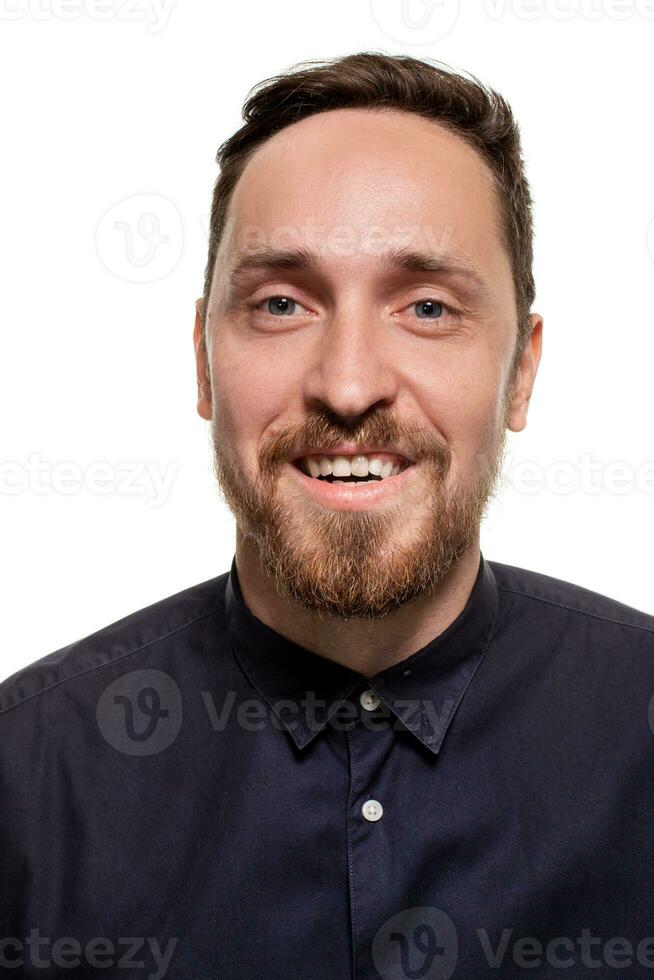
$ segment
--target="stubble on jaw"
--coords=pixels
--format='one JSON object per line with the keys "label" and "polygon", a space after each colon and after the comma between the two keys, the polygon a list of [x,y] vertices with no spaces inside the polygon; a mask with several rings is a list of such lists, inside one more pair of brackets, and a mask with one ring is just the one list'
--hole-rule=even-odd
{"label": "stubble on jaw", "polygon": [[[507,427],[494,433],[489,451],[477,460],[476,478],[467,486],[458,485],[451,477],[452,457],[449,447],[433,434],[398,425],[393,416],[381,410],[348,433],[322,414],[310,413],[302,423],[268,435],[258,451],[258,475],[253,483],[237,464],[219,431],[215,417],[212,422],[214,468],[221,495],[233,514],[240,532],[255,543],[262,567],[280,597],[295,602],[322,617],[380,619],[406,603],[431,592],[473,542],[502,468]],[[420,518],[404,514],[402,501],[383,510],[353,511],[332,510],[299,498],[302,490],[280,491],[279,468],[309,445],[332,445],[345,439],[382,446],[405,445],[423,469],[425,512]],[[508,415],[505,402],[504,424]]]}

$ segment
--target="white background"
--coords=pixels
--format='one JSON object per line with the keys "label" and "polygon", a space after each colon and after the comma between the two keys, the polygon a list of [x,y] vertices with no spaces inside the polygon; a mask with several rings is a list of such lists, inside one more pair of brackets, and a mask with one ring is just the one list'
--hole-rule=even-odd
{"label": "white background", "polygon": [[[484,557],[562,577],[654,613],[652,561],[654,497],[653,398],[654,155],[651,120],[654,85],[654,0],[467,0],[460,10],[451,0],[372,0],[203,2],[187,0],[0,0],[0,82],[2,86],[0,359],[2,602],[0,677],[162,597],[229,570],[234,544],[233,520],[215,490],[207,424],[196,415],[192,334],[195,298],[201,294],[217,146],[240,125],[240,106],[252,85],[303,60],[368,50],[435,58],[475,74],[509,98],[520,124],[535,208],[537,309],[545,317],[544,352],[526,432],[510,436],[506,486],[482,530]],[[146,462],[168,483],[159,489],[152,479],[125,492],[125,465]],[[109,493],[80,487],[98,461],[110,468]],[[523,463],[535,463],[537,479],[525,482]],[[582,460],[594,466],[594,476],[583,478]],[[142,224],[149,213],[159,225]]]}

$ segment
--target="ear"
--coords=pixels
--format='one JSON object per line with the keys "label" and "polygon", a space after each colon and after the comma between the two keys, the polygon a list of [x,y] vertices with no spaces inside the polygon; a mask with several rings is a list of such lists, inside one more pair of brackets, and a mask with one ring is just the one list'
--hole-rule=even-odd
{"label": "ear", "polygon": [[212,420],[212,404],[210,376],[206,344],[202,329],[202,317],[204,300],[200,297],[195,304],[196,309],[194,331],[193,335],[196,361],[197,387],[197,412],[204,420]]}
{"label": "ear", "polygon": [[510,403],[507,416],[507,424],[509,429],[516,432],[523,430],[527,423],[527,414],[531,396],[542,352],[542,341],[543,319],[539,314],[530,314],[531,332],[516,369],[516,375],[513,383]]}

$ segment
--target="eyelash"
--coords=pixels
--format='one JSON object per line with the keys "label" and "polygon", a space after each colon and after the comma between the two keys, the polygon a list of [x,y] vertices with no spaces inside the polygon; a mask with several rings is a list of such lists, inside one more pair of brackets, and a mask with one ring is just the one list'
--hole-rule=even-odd
{"label": "eyelash", "polygon": [[[273,299],[287,299],[299,305],[303,305],[289,294],[272,294],[263,298],[252,304],[248,304],[248,309],[253,312],[259,311],[264,313],[275,319],[293,319],[292,315],[285,315],[276,316],[270,313],[266,310],[260,310],[261,304],[269,302]],[[455,320],[459,320],[461,315],[459,311],[450,304],[431,296],[426,296],[406,305],[410,306],[414,306],[431,301],[441,306],[444,312]],[[438,322],[443,318],[419,317],[414,319]]]}

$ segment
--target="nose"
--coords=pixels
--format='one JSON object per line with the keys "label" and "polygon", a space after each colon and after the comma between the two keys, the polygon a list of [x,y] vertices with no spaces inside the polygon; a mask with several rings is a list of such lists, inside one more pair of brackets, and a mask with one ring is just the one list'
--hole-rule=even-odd
{"label": "nose", "polygon": [[369,312],[351,308],[334,314],[320,335],[313,354],[314,360],[305,377],[305,400],[310,408],[321,410],[328,409],[346,423],[354,421],[378,403],[385,405],[391,404],[396,396],[397,379],[393,366],[388,334],[384,335],[382,327]]}

